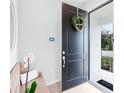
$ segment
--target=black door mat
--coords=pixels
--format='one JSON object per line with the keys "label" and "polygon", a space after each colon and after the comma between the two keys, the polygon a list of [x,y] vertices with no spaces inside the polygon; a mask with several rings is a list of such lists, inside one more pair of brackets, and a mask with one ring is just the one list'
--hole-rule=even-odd
{"label": "black door mat", "polygon": [[109,89],[113,91],[113,84],[110,83],[102,79],[96,82],[98,83]]}

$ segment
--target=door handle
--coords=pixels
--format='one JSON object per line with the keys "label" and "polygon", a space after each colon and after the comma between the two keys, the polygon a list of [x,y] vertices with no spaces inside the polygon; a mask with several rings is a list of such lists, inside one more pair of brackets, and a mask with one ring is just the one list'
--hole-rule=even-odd
{"label": "door handle", "polygon": [[63,61],[63,68],[65,68],[65,56],[62,57]]}

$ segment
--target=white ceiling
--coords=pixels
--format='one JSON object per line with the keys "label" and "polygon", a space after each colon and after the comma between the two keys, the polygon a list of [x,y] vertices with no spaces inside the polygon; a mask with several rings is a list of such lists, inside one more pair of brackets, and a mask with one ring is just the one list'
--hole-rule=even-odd
{"label": "white ceiling", "polygon": [[104,3],[110,0],[63,0],[61,1],[67,3],[76,7],[78,7],[87,11],[89,11]]}
{"label": "white ceiling", "polygon": [[87,2],[92,0],[63,0],[66,2],[79,3],[77,4],[82,3]]}
{"label": "white ceiling", "polygon": [[94,16],[98,18],[101,18],[105,16],[113,15],[113,3],[109,3],[109,4],[97,10],[92,13],[92,16]]}
{"label": "white ceiling", "polygon": [[113,3],[109,3],[109,4],[93,12],[91,15],[94,16],[94,17],[99,19],[107,16],[111,16],[111,18],[114,12],[113,7]]}
{"label": "white ceiling", "polygon": [[114,15],[113,3],[109,3],[109,4],[91,13],[91,17],[96,19],[100,22],[98,23],[108,23],[106,22],[110,23],[108,22],[113,22],[113,16],[114,18],[113,13]]}
{"label": "white ceiling", "polygon": [[83,4],[84,4],[90,1],[91,0],[61,0],[64,2],[74,6],[77,7],[81,8],[80,5]]}

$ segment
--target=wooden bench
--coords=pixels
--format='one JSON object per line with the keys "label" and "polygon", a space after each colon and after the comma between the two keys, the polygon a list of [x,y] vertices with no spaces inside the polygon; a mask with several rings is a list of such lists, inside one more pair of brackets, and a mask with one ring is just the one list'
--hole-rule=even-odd
{"label": "wooden bench", "polygon": [[[25,85],[22,85],[21,87],[20,82],[20,65],[21,64],[17,63],[10,74],[11,74],[10,77],[10,93],[25,93]],[[43,79],[43,77],[41,73],[40,72],[38,77],[34,79],[37,83],[37,85],[36,92],[34,93],[49,93],[49,91]],[[33,80],[29,82],[28,85],[29,86],[30,86]]]}

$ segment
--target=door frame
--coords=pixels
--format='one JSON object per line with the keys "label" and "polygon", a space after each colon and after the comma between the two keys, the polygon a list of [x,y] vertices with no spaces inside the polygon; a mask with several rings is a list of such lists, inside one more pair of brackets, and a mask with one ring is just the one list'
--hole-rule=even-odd
{"label": "door frame", "polygon": [[112,0],[110,0],[97,7],[88,12],[88,80],[90,80],[90,42],[91,44],[90,37],[90,15],[93,11],[94,12],[99,9],[112,2],[114,1]]}

